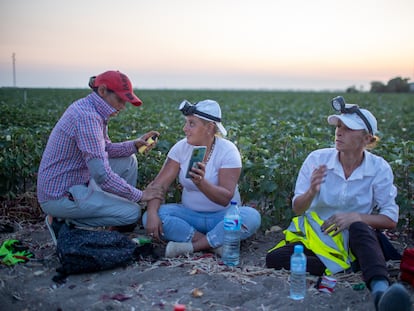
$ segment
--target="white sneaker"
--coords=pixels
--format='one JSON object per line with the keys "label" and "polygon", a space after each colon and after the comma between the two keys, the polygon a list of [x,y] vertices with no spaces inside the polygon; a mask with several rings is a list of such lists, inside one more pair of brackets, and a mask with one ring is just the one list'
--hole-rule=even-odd
{"label": "white sneaker", "polygon": [[49,231],[53,242],[56,247],[57,243],[57,240],[58,234],[62,226],[65,222],[65,220],[59,219],[56,218],[49,215],[46,215],[45,219],[45,223]]}
{"label": "white sneaker", "polygon": [[193,246],[191,242],[177,242],[169,241],[166,247],[165,253],[165,257],[170,258],[172,258],[185,254],[193,253]]}
{"label": "white sneaker", "polygon": [[48,214],[45,218],[45,223],[48,229],[51,236],[53,242],[55,246],[57,245],[57,241],[55,233],[50,222],[49,221],[49,217]]}

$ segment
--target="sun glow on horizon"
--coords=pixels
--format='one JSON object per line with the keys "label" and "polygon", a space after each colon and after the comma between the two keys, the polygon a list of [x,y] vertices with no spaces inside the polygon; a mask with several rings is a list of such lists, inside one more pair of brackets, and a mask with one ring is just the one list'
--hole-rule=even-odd
{"label": "sun glow on horizon", "polygon": [[[310,79],[306,87],[314,81],[320,81],[312,87],[322,89],[332,87],[332,81],[338,80],[337,87],[345,88],[352,78],[357,85],[379,79],[389,79],[396,75],[412,77],[414,73],[414,0],[378,1],[371,0],[363,1],[296,0],[287,2],[272,0],[251,1],[215,0],[204,3],[187,0],[168,1],[120,0],[115,8],[112,0],[90,1],[75,0],[61,4],[51,0],[39,0],[33,3],[22,0],[0,0],[0,25],[4,31],[0,35],[0,86],[10,85],[11,55],[16,52],[19,84],[27,86],[35,85],[54,86],[57,81],[50,80],[46,71],[62,73],[61,86],[70,86],[76,78],[82,83],[85,73],[115,68],[141,77],[145,84],[146,77],[150,77],[152,87],[157,87],[156,76],[160,77],[159,87],[179,84],[184,88],[188,85],[208,86],[222,83],[223,87],[237,87],[237,75],[243,75],[243,86],[248,85],[248,76],[252,76],[252,85],[260,85],[259,77],[263,77],[263,87],[268,87],[285,77],[293,79],[292,86],[297,87],[297,80]],[[228,86],[225,77],[235,77]],[[215,82],[211,84],[214,74],[218,76]]]}

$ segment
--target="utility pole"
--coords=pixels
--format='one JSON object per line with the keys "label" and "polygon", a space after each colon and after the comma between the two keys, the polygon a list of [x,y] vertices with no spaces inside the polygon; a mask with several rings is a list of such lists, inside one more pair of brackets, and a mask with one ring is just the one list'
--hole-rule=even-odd
{"label": "utility pole", "polygon": [[16,71],[15,67],[16,59],[16,55],[13,51],[12,57],[13,65],[13,87],[16,87]]}

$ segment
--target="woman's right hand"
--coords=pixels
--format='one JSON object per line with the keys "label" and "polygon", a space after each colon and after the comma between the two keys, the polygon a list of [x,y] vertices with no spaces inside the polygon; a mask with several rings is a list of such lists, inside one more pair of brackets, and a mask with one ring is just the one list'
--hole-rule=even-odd
{"label": "woman's right hand", "polygon": [[320,191],[321,184],[325,181],[325,178],[327,169],[326,165],[321,165],[313,171],[311,176],[311,180],[310,191],[312,195],[314,195]]}
{"label": "woman's right hand", "polygon": [[159,173],[154,180],[154,181],[149,184],[145,191],[150,188],[161,188],[162,193],[161,197],[154,196],[153,199],[149,199],[147,205],[147,215],[146,230],[147,234],[159,240],[164,235],[163,232],[162,221],[158,215],[158,211],[166,193],[168,188],[178,175],[180,168],[179,163],[167,157],[165,162]]}
{"label": "woman's right hand", "polygon": [[310,186],[308,190],[304,193],[296,198],[293,203],[293,210],[296,215],[300,215],[304,213],[309,207],[316,194],[320,191],[321,185],[325,180],[327,169],[326,165],[320,165],[319,167],[313,170],[310,180]]}
{"label": "woman's right hand", "polygon": [[142,196],[140,202],[144,202],[149,201],[155,199],[163,200],[164,199],[165,191],[164,191],[162,186],[159,185],[149,184],[146,189],[142,191]]}

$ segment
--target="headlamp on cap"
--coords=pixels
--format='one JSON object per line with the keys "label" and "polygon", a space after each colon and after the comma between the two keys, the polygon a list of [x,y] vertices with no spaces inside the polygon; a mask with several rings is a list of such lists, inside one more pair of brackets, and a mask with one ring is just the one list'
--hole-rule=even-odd
{"label": "headlamp on cap", "polygon": [[193,115],[195,114],[208,119],[212,121],[219,122],[221,122],[221,118],[216,117],[201,111],[197,110],[197,104],[193,104],[186,100],[185,100],[180,104],[179,109],[183,114],[185,116]]}
{"label": "headlamp on cap", "polygon": [[356,113],[363,121],[367,127],[368,130],[371,135],[373,135],[373,131],[371,125],[365,116],[360,110],[358,105],[352,105],[347,107],[345,100],[342,96],[338,96],[334,98],[333,98],[331,102],[333,109],[344,114],[348,113],[348,114],[352,113]]}

